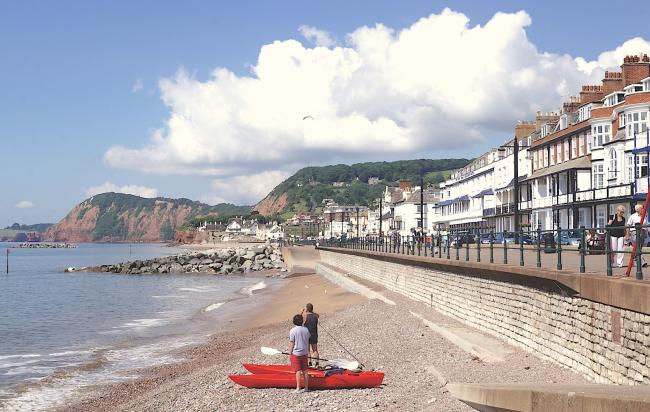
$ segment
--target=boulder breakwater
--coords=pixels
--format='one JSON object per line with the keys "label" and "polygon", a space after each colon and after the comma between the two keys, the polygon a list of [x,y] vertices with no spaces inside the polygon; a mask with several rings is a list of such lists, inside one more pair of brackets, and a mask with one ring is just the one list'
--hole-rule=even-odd
{"label": "boulder breakwater", "polygon": [[253,271],[270,270],[274,269],[282,271],[287,271],[280,249],[269,245],[259,245],[261,246],[209,250],[199,252],[187,253],[145,260],[137,260],[114,264],[80,268],[69,267],[65,272],[104,272],[124,274],[166,274],[199,273],[227,275],[233,273],[247,273]]}

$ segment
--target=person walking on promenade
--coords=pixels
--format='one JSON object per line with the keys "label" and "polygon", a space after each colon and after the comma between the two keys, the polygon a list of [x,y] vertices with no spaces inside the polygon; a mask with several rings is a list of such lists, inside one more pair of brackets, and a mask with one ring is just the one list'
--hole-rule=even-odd
{"label": "person walking on promenade", "polygon": [[[634,242],[636,238],[636,231],[634,228],[635,224],[639,223],[639,224],[643,225],[648,223],[647,215],[644,222],[641,222],[641,216],[643,209],[643,205],[637,204],[635,207],[635,213],[631,214],[627,222],[627,227],[628,225],[626,240],[631,240],[629,241]],[[646,235],[650,232],[650,228],[646,227],[641,229],[642,230],[641,237],[641,244],[637,246],[639,252],[641,252],[646,240]],[[641,254],[642,266],[645,267],[648,265],[643,256]]]}
{"label": "person walking on promenade", "polygon": [[[307,303],[305,308],[302,313],[303,319],[303,325],[306,327],[310,334],[309,340],[309,344],[311,355],[311,357],[315,358],[315,367],[318,368],[319,366],[318,335],[318,323],[319,315],[313,312],[313,306],[311,303]],[[311,361],[310,359],[308,365],[311,366]]]}
{"label": "person walking on promenade", "polygon": [[619,205],[616,210],[616,214],[610,216],[607,226],[610,234],[611,246],[611,253],[609,257],[613,264],[615,263],[617,267],[622,267],[624,256],[625,227],[626,221],[625,216],[625,208],[623,205]]}
{"label": "person walking on promenade", "polygon": [[309,348],[308,350],[310,334],[307,328],[303,326],[303,317],[300,313],[293,317],[292,321],[295,326],[290,330],[289,335],[290,347],[289,351],[290,355],[290,362],[292,369],[295,373],[296,377],[296,388],[295,393],[299,393],[303,391],[300,388],[300,376],[302,375],[304,379],[304,391],[309,391],[308,384],[309,379],[308,372],[308,360]]}

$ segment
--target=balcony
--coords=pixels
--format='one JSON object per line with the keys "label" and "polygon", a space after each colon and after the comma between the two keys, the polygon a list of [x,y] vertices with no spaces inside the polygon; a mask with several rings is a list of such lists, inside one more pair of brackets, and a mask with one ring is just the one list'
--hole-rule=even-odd
{"label": "balcony", "polygon": [[494,216],[496,213],[496,208],[492,207],[494,208],[491,208],[483,209],[483,217],[485,217]]}
{"label": "balcony", "polygon": [[507,204],[497,205],[495,209],[495,215],[501,215],[514,213],[514,203],[505,203]]}

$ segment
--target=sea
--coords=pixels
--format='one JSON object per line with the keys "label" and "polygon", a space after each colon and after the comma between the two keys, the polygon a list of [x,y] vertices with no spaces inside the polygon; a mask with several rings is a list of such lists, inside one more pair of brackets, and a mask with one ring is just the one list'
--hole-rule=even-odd
{"label": "sea", "polygon": [[[104,273],[64,272],[67,267],[93,266],[175,254],[182,251],[162,244],[80,244],[75,249],[13,249],[14,243],[0,243],[0,410],[21,411],[45,410],[63,405],[90,393],[98,385],[133,379],[139,375],[134,370],[180,361],[179,349],[203,342],[212,334],[238,327],[245,320],[245,315],[269,298],[267,291],[279,287],[281,279],[263,279],[234,275],[224,276],[200,274],[125,275]],[[9,248],[9,274],[5,273],[6,248]]]}

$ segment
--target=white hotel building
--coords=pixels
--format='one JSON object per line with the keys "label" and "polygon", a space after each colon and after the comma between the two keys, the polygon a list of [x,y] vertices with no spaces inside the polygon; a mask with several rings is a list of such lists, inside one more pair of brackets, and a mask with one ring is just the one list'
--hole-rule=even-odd
{"label": "white hotel building", "polygon": [[[604,227],[608,217],[620,203],[627,208],[627,216],[634,202],[645,198],[648,188],[648,153],[650,149],[650,58],[643,56],[626,56],[620,72],[606,72],[601,85],[583,87],[580,95],[565,102],[558,113],[538,113],[534,123],[519,123],[514,130],[521,149],[518,154],[519,218],[522,228],[549,230],[555,228]],[[492,228],[497,231],[514,229],[514,159],[512,140],[499,148],[490,150],[465,167],[455,172],[452,177],[441,185],[442,199],[436,206],[431,220],[434,226],[456,229]]]}

